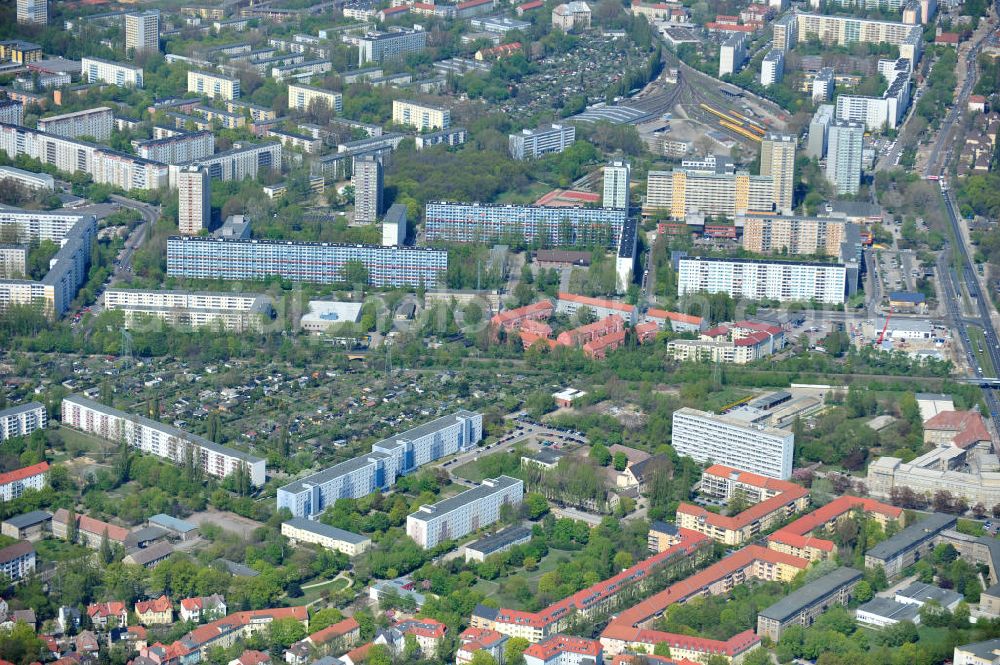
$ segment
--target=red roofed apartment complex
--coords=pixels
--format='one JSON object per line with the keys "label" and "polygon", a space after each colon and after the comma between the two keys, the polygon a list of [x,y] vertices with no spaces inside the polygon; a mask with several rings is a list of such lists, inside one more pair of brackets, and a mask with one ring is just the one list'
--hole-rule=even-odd
{"label": "red roofed apartment complex", "polygon": [[644,662],[647,665],[699,665],[701,664],[687,659],[677,659],[670,657],[666,657],[647,654],[619,654],[614,657],[612,661],[612,665],[639,665]]}
{"label": "red roofed apartment complex", "polygon": [[532,0],[518,6],[515,11],[519,17],[524,15],[526,12],[539,9],[544,6],[544,0]]}
{"label": "red roofed apartment complex", "polygon": [[[84,515],[77,515],[76,519],[78,530],[78,542],[94,549],[99,548],[105,532],[110,542],[124,545],[129,533],[128,529],[101,521]],[[66,539],[68,532],[69,512],[65,509],[58,509],[52,519],[52,530],[54,537]]]}
{"label": "red roofed apartment complex", "polygon": [[540,643],[532,644],[523,653],[525,665],[579,665],[585,663],[598,664],[603,663],[602,646],[599,641],[578,637],[563,635],[555,635]]}
{"label": "red roofed apartment complex", "polygon": [[645,650],[646,653],[652,653],[657,644],[667,643],[672,657],[701,661],[712,656],[722,656],[730,660],[739,661],[743,655],[760,645],[761,639],[751,630],[744,631],[724,641],[623,626],[617,626],[604,631],[601,637],[601,642],[605,649],[616,652]]}
{"label": "red roofed apartment complex", "polygon": [[619,347],[624,343],[625,335],[625,322],[619,315],[613,314],[598,321],[561,333],[555,340],[555,345],[581,347],[589,357],[605,357],[607,351]]}
{"label": "red roofed apartment complex", "polygon": [[304,665],[313,660],[312,650],[316,648],[321,654],[339,653],[357,644],[360,638],[360,626],[354,618],[350,617],[314,633],[294,644],[285,652],[285,661],[291,665]]}
{"label": "red roofed apartment complex", "polygon": [[92,623],[95,628],[110,628],[127,626],[128,620],[128,612],[125,603],[118,601],[112,601],[104,603],[96,603],[88,606],[86,612]]}
{"label": "red roofed apartment complex", "polygon": [[779,327],[767,324],[748,321],[742,321],[729,325],[722,325],[703,332],[697,340],[672,340],[668,345],[668,352],[674,359],[682,361],[705,361],[744,364],[756,361],[777,352],[785,346],[784,330]]}
{"label": "red roofed apartment complex", "polygon": [[459,20],[492,12],[495,7],[495,0],[466,0],[468,1],[457,4],[455,8],[455,18]]}
{"label": "red roofed apartment complex", "polygon": [[637,309],[632,305],[625,303],[604,299],[587,297],[559,291],[556,306],[556,311],[561,314],[565,314],[571,317],[575,316],[580,308],[588,307],[597,319],[602,319],[612,315],[617,315],[626,320],[631,327],[637,323]]}
{"label": "red roofed apartment complex", "polygon": [[706,328],[705,320],[701,317],[653,308],[651,308],[646,311],[644,319],[648,322],[656,322],[662,330],[668,328],[674,332],[691,332],[698,333]]}
{"label": "red roofed apartment complex", "polygon": [[724,516],[708,511],[703,507],[685,503],[678,505],[676,521],[680,527],[698,532],[726,545],[739,546],[754,540],[770,528],[808,507],[809,499],[805,488],[790,482],[766,477],[717,464],[704,471],[701,485],[703,493],[726,500],[737,495],[754,504],[736,516]]}
{"label": "red roofed apartment complex", "polygon": [[217,593],[210,596],[186,598],[180,601],[180,617],[182,621],[188,621],[196,623],[203,621],[208,621],[223,617],[227,614],[227,606],[223,597]]}
{"label": "red roofed apartment complex", "polygon": [[944,447],[953,446],[963,449],[968,449],[984,443],[988,447],[991,443],[991,436],[980,413],[976,411],[942,411],[929,419],[924,424],[924,442]]}
{"label": "red roofed apartment complex", "polygon": [[196,628],[180,639],[169,645],[157,643],[139,650],[140,655],[151,660],[156,665],[178,665],[192,663],[207,659],[208,651],[215,647],[229,648],[239,639],[244,639],[269,629],[271,622],[278,619],[293,618],[308,627],[308,608],[304,606],[286,608],[275,608],[262,610],[238,612]]}
{"label": "red roofed apartment complex", "polygon": [[527,321],[546,321],[553,315],[555,308],[551,301],[543,300],[536,303],[510,310],[506,310],[495,315],[491,319],[491,325],[508,330],[517,330]]}
{"label": "red roofed apartment complex", "polygon": [[412,634],[416,639],[422,654],[427,658],[435,658],[439,651],[439,646],[447,630],[446,625],[433,619],[408,619],[398,623],[395,627],[404,634]]}
{"label": "red roofed apartment complex", "polygon": [[904,514],[902,509],[867,498],[848,496],[842,496],[830,503],[804,516],[770,535],[768,539],[768,548],[814,561],[831,557],[836,549],[832,541],[810,535],[815,532],[822,532],[831,530],[857,510],[863,512],[867,517],[877,520],[884,529],[891,521],[903,526]]}
{"label": "red roofed apartment complex", "polygon": [[491,655],[498,664],[502,663],[504,658],[504,647],[508,639],[508,636],[494,630],[469,627],[459,635],[459,644],[455,658],[456,665],[465,665],[472,661],[473,655],[476,651],[483,651]]}
{"label": "red roofed apartment complex", "polygon": [[613,610],[621,600],[617,597],[623,590],[635,587],[642,588],[654,571],[691,569],[710,555],[712,548],[710,540],[701,534],[683,529],[679,529],[677,544],[640,562],[608,579],[580,591],[537,612],[491,608],[480,605],[475,608],[470,623],[471,627],[496,631],[512,637],[523,637],[532,642],[538,642],[554,635],[567,627],[570,620]]}
{"label": "red roofed apartment complex", "polygon": [[475,57],[476,61],[493,60],[511,56],[521,51],[522,45],[520,42],[511,42],[513,43],[501,44],[493,47],[482,49],[476,52]]}
{"label": "red roofed apartment complex", "polygon": [[6,473],[0,474],[0,500],[9,501],[19,498],[26,489],[42,490],[46,483],[46,475],[49,469],[49,462],[42,462],[37,464],[19,469]]}

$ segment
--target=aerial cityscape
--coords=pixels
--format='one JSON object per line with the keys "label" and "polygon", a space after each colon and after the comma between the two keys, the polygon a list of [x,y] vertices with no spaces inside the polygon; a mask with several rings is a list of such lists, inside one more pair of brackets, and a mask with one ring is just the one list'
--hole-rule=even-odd
{"label": "aerial cityscape", "polygon": [[1000,3],[969,0],[12,0],[0,4],[0,665],[1000,665]]}

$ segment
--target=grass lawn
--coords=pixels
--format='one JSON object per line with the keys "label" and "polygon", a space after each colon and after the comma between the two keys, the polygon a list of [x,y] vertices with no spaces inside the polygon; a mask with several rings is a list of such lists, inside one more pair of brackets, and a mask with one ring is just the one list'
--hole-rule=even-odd
{"label": "grass lawn", "polygon": [[496,203],[501,204],[533,204],[538,198],[554,189],[545,183],[535,182],[526,190],[509,191],[503,193],[497,197]]}
{"label": "grass lawn", "polygon": [[[52,430],[58,433],[66,448],[81,453],[85,453],[108,450],[113,444],[91,435],[66,427],[60,426]],[[66,453],[59,452],[56,456],[56,461],[66,457]]]}
{"label": "grass lawn", "polygon": [[[489,455],[481,455],[479,460],[475,460],[459,466],[452,469],[452,473],[463,479],[475,482],[480,482],[486,478],[488,473],[482,469],[481,461]],[[496,452],[491,455],[508,455],[513,453],[507,452]]]}
{"label": "grass lawn", "polygon": [[[572,552],[562,550],[550,549],[549,554],[543,558],[536,570],[516,573],[517,577],[522,577],[532,589],[536,588],[540,577],[546,573],[556,570],[560,565],[571,558]],[[500,583],[511,578],[507,577],[496,581],[479,580],[473,588],[496,600],[502,607],[519,608],[523,605],[516,599],[500,591]]]}
{"label": "grass lawn", "polygon": [[985,376],[993,377],[997,376],[986,348],[986,342],[983,330],[970,325],[967,329],[974,353],[981,368]]}
{"label": "grass lawn", "polygon": [[[318,599],[326,592],[336,592],[345,589],[349,582],[343,578],[337,578],[307,589],[303,589],[303,596],[295,600],[295,604],[307,604],[313,602]],[[305,583],[307,585],[312,583]]]}
{"label": "grass lawn", "polygon": [[82,545],[74,544],[58,539],[51,538],[44,539],[35,543],[35,548],[39,558],[46,561],[67,561],[74,560],[89,556],[94,552],[92,550]]}

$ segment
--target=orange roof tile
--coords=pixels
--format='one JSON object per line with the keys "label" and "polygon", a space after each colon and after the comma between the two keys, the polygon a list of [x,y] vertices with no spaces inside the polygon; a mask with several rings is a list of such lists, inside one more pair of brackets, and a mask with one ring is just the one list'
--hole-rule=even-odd
{"label": "orange roof tile", "polygon": [[162,595],[158,598],[146,601],[140,601],[135,604],[135,610],[137,614],[143,614],[149,612],[153,612],[160,613],[172,610],[172,603],[169,597]]}
{"label": "orange roof tile", "polygon": [[762,640],[751,630],[747,630],[736,635],[727,640],[719,640],[646,629],[635,628],[622,625],[610,627],[602,633],[602,637],[636,643],[648,644],[652,647],[660,643],[666,643],[672,648],[698,652],[709,655],[716,654],[723,655],[732,658],[757,646]]}
{"label": "orange roof tile", "polygon": [[313,633],[307,638],[315,645],[320,645],[359,629],[359,624],[352,616],[332,625],[319,631]]}
{"label": "orange roof tile", "polygon": [[0,474],[0,485],[6,485],[6,484],[22,480],[48,472],[49,468],[49,462],[42,462],[40,463],[25,467],[6,473]]}
{"label": "orange roof tile", "polygon": [[559,291],[557,299],[595,307],[600,307],[630,313],[635,310],[635,306],[625,303],[604,299],[588,297]]}
{"label": "orange roof tile", "polygon": [[547,661],[562,653],[572,653],[595,658],[602,652],[602,647],[600,642],[596,640],[557,634],[539,643],[532,644],[525,650],[523,654]]}

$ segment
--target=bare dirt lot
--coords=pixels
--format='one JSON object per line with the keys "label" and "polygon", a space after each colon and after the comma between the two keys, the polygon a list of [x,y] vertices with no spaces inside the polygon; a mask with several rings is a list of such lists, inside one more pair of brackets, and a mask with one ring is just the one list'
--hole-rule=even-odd
{"label": "bare dirt lot", "polygon": [[249,537],[255,529],[264,525],[262,523],[243,517],[231,512],[226,511],[224,512],[209,508],[208,510],[192,514],[187,520],[200,526],[204,524],[214,524],[222,528],[239,534],[244,537]]}

